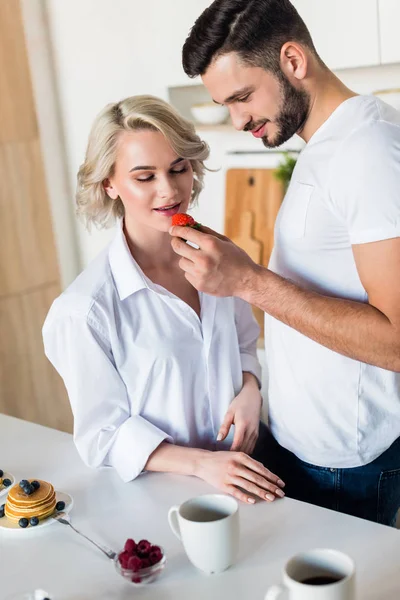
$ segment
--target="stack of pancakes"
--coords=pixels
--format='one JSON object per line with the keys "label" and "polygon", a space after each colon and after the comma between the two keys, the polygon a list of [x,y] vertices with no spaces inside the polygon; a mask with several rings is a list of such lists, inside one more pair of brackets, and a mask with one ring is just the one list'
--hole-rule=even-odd
{"label": "stack of pancakes", "polygon": [[49,516],[55,511],[56,503],[56,496],[54,488],[50,483],[44,481],[38,480],[40,484],[39,488],[29,495],[24,492],[20,486],[16,485],[11,488],[8,495],[5,506],[5,515],[12,521],[18,523],[21,518],[29,519],[33,517],[37,517],[41,520]]}

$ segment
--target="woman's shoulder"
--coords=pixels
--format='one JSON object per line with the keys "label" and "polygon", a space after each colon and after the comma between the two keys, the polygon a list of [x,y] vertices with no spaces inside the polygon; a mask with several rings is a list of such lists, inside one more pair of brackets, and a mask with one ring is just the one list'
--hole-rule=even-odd
{"label": "woman's shoulder", "polygon": [[112,308],[115,300],[116,290],[112,274],[109,263],[108,252],[108,247],[97,256],[53,302],[46,321],[67,317],[83,318],[87,319],[99,312],[99,308],[104,315],[107,311],[107,308]]}

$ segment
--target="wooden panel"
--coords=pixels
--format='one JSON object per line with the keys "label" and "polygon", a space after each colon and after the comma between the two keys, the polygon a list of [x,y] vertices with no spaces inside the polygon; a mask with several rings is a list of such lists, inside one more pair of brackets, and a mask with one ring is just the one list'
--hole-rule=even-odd
{"label": "wooden panel", "polygon": [[0,401],[1,411],[20,418],[70,432],[72,431],[72,415],[63,382],[44,355],[41,331],[43,323],[52,301],[60,292],[58,285],[50,285],[29,293],[0,299],[0,327],[1,335],[0,358]]}
{"label": "wooden panel", "polygon": [[[225,234],[251,255],[254,261],[257,254],[261,254],[261,258],[258,262],[264,266],[268,265],[274,242],[274,226],[276,217],[283,199],[284,192],[282,183],[276,179],[272,169],[232,169],[227,171],[226,201],[225,208]],[[264,312],[254,306],[254,313],[261,328],[261,339],[263,338],[264,324]],[[243,217],[251,213],[251,224]]]}
{"label": "wooden panel", "polygon": [[59,280],[57,261],[45,184],[39,140],[33,140],[28,142],[0,144],[0,198],[1,230],[0,296],[24,292],[32,288]]}
{"label": "wooden panel", "polygon": [[34,106],[30,75],[26,53],[23,27],[19,2],[15,0],[0,0],[0,142],[32,139],[37,136],[37,123]]}

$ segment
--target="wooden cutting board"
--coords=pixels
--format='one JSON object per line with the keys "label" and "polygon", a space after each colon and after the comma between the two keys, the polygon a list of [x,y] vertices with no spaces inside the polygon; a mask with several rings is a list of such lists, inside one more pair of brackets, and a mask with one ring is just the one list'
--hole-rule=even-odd
{"label": "wooden cutting board", "polygon": [[240,217],[240,227],[238,236],[233,237],[232,241],[246,252],[254,262],[261,265],[262,259],[262,253],[263,247],[262,243],[253,237],[254,225],[254,213],[251,211],[245,211]]}
{"label": "wooden cutting board", "polygon": [[[244,249],[255,262],[264,266],[268,265],[274,242],[274,225],[284,194],[283,184],[275,178],[273,169],[231,169],[227,171],[225,209],[225,234],[230,238],[240,247]],[[260,341],[261,346],[264,335],[264,312],[253,306],[254,314],[261,328]]]}

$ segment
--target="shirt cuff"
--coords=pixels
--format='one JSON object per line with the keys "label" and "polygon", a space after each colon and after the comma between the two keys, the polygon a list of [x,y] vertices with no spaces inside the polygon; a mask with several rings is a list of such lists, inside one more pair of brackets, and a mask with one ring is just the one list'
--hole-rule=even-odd
{"label": "shirt cuff", "polygon": [[128,482],[136,478],[142,472],[149,457],[154,451],[164,440],[173,443],[173,439],[167,434],[139,415],[135,415],[127,419],[119,428],[117,436],[109,453],[109,464],[114,467],[124,482]]}
{"label": "shirt cuff", "polygon": [[258,384],[260,390],[262,386],[261,377],[262,377],[261,372],[261,366],[257,358],[253,355],[245,352],[241,352],[240,355],[242,370],[242,372],[250,372],[256,377]]}

